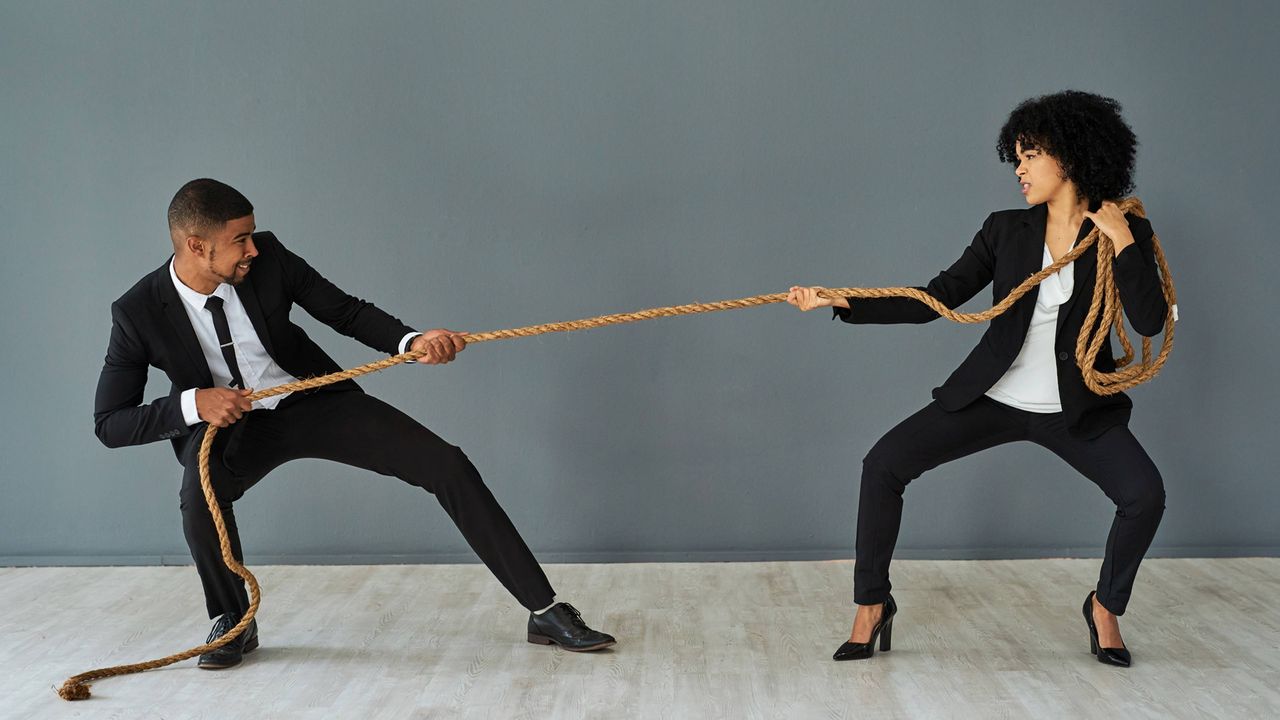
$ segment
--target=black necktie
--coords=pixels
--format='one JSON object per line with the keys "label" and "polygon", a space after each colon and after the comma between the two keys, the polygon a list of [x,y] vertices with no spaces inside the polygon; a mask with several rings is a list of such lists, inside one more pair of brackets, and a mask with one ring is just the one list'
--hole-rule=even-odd
{"label": "black necktie", "polygon": [[234,346],[229,329],[229,325],[223,307],[223,299],[215,295],[210,295],[206,301],[205,308],[211,313],[217,337],[221,351],[232,377],[230,386],[234,388],[244,388],[243,380],[235,357]]}

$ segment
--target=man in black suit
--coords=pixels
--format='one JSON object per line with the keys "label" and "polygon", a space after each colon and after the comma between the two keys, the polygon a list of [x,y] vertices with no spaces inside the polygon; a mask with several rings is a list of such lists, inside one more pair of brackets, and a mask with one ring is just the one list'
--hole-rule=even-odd
{"label": "man in black suit", "polygon": [[[248,402],[251,391],[342,369],[288,317],[295,304],[333,329],[384,353],[423,351],[425,364],[448,363],[466,346],[463,334],[441,329],[418,332],[377,307],[343,292],[267,232],[256,232],[252,205],[240,192],[214,179],[196,179],[181,187],[169,205],[168,220],[174,255],[112,304],[112,332],[95,399],[95,432],[104,444],[112,448],[169,439],[185,471],[179,496],[185,535],[202,583],[209,617],[216,618],[210,641],[234,627],[249,605],[243,582],[223,564],[216,531],[200,486],[197,453],[206,423],[229,429],[216,435],[210,462],[211,477],[236,558],[242,557],[232,503],[274,468],[294,458],[321,458],[390,475],[434,494],[481,560],[529,613],[528,641],[584,652],[614,645],[614,637],[590,629],[573,606],[558,601],[542,569],[466,455],[399,410],[369,395],[350,380],[307,391]],[[234,666],[259,643],[255,622],[233,642],[200,658],[199,668],[216,669]],[[143,403],[149,365],[164,371],[173,385],[169,394]]]}

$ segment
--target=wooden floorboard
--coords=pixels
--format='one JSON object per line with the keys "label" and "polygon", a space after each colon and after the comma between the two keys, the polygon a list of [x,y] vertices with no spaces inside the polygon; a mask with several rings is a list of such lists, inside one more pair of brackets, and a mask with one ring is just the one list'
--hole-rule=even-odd
{"label": "wooden floorboard", "polygon": [[852,617],[850,562],[684,563],[549,565],[547,570],[562,599],[577,604],[592,625],[618,636],[617,648],[596,654],[574,654],[525,642],[525,613],[480,565],[274,566],[254,568],[265,588],[260,620],[262,647],[235,670],[199,671],[192,661],[149,673],[99,681],[89,701],[65,703],[53,691],[66,676],[92,668],[151,659],[197,645],[208,631],[198,580],[190,567],[0,568],[0,718],[879,718],[1280,717],[1280,558],[1147,560],[1122,627],[1136,664],[1127,671],[1103,666],[1090,657],[1080,606],[1097,573],[1098,560],[900,561],[894,564],[895,597],[900,605],[892,651],[865,662],[834,663],[829,656],[845,637]]}

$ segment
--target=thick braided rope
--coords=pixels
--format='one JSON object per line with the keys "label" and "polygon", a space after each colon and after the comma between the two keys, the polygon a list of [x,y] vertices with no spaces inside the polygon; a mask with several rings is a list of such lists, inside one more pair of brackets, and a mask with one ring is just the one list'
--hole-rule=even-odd
{"label": "thick braided rope", "polygon": [[[1153,237],[1153,246],[1169,308],[1166,317],[1162,348],[1153,360],[1150,338],[1143,337],[1143,362],[1128,368],[1134,353],[1124,329],[1119,292],[1114,282],[1111,258],[1114,252],[1111,240],[1096,229],[1056,262],[1035,273],[987,311],[960,314],[919,289],[907,287],[822,289],[826,297],[882,298],[905,297],[924,303],[944,318],[959,323],[981,323],[1000,315],[1046,278],[1072,262],[1096,243],[1099,255],[1093,298],[1074,354],[1088,388],[1099,395],[1114,394],[1154,378],[1165,362],[1172,347],[1176,294],[1159,240]],[[87,699],[90,695],[88,684],[95,680],[154,669],[210,652],[234,640],[252,622],[260,603],[260,588],[255,576],[234,557],[220,508],[212,487],[209,466],[211,448],[218,428],[208,425],[198,453],[201,486],[219,536],[222,557],[227,567],[249,584],[251,603],[240,622],[220,638],[177,654],[145,662],[93,670],[68,678],[57,692],[66,700]],[[659,318],[746,308],[786,301],[787,293],[775,293],[724,301],[673,306],[466,335],[467,344],[561,332],[576,331]],[[339,372],[297,381],[251,393],[247,399],[257,400],[287,393],[315,388],[382,370],[420,357],[426,353],[412,351]],[[1114,326],[1126,355],[1118,359],[1116,372],[1095,371],[1093,362]],[[1123,211],[1146,217],[1140,200],[1129,197],[1118,204]]]}

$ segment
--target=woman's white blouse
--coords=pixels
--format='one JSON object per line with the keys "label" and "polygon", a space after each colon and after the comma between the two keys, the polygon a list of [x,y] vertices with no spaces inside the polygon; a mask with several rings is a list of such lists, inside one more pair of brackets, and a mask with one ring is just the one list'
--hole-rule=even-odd
{"label": "woman's white blouse", "polygon": [[[985,394],[996,401],[1026,411],[1038,413],[1053,413],[1062,411],[1058,387],[1054,343],[1059,307],[1070,298],[1074,285],[1074,263],[1070,263],[1043,281],[1039,286],[1035,308],[1023,346],[1009,369]],[[1052,265],[1053,259],[1046,244],[1043,254],[1042,268]]]}

